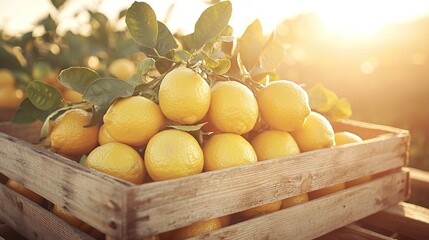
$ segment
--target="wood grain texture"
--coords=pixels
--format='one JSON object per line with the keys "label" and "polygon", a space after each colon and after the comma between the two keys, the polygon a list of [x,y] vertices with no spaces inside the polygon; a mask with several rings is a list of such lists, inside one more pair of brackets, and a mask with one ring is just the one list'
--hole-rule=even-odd
{"label": "wood grain texture", "polygon": [[68,210],[74,215],[83,220],[100,231],[115,236],[123,236],[124,205],[123,192],[125,188],[131,186],[131,184],[116,180],[100,172],[85,167],[70,160],[48,151],[36,147],[23,141],[7,135],[0,133],[0,169],[3,174],[21,183],[26,187],[32,190],[52,202]]}
{"label": "wood grain texture", "polygon": [[330,186],[356,178],[404,166],[407,157],[408,143],[408,134],[399,133],[386,135],[360,143],[309,152],[283,158],[259,162],[248,166],[241,166],[212,172],[208,172],[180,179],[151,183],[130,188],[127,197],[128,207],[127,216],[128,220],[127,233],[132,236],[147,236],[189,225],[195,222],[226,215],[303,193]]}
{"label": "wood grain texture", "polygon": [[54,215],[31,201],[9,189],[0,183],[0,198],[2,205],[0,209],[0,216],[5,223],[30,240],[34,239],[41,240],[63,239],[66,240],[93,240],[93,238],[87,235],[58,218]]}
{"label": "wood grain texture", "polygon": [[413,168],[409,168],[410,170],[411,184],[411,188],[412,190],[410,198],[408,202],[427,208],[429,208],[429,172]]}
{"label": "wood grain texture", "polygon": [[336,230],[318,238],[316,239],[319,240],[351,240],[349,239],[358,240],[394,240],[394,238],[389,237],[367,229],[361,227],[355,224],[351,224]]}
{"label": "wood grain texture", "polygon": [[388,134],[392,133],[405,134],[409,135],[409,131],[393,127],[374,124],[358,121],[347,119],[343,119],[345,120],[340,120],[336,122],[332,123],[335,132],[344,131],[348,131],[354,133],[358,135],[363,139],[368,139],[377,137],[381,135]]}
{"label": "wood grain texture", "polygon": [[369,228],[388,231],[393,233],[397,233],[403,236],[413,239],[420,239],[425,240],[429,239],[429,209],[424,208],[419,206],[403,202],[395,206],[380,212],[372,215],[358,222],[363,224],[364,227]]}
{"label": "wood grain texture", "polygon": [[39,141],[42,124],[41,122],[35,122],[31,124],[23,125],[15,124],[8,122],[2,122],[4,123],[0,123],[0,132],[4,133],[9,135],[26,141],[26,142],[33,143],[38,143]]}
{"label": "wood grain texture", "polygon": [[383,177],[364,184],[360,185],[317,199],[289,208],[243,222],[196,237],[191,239],[283,239],[313,239],[346,225],[371,214],[395,205],[405,198],[405,193],[407,190],[407,184],[408,172],[400,172]]}

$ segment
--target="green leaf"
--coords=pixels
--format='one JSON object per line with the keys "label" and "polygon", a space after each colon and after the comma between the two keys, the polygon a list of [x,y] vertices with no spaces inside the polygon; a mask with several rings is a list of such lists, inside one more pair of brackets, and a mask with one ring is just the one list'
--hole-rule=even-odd
{"label": "green leaf", "polygon": [[127,9],[123,9],[125,10],[120,11],[118,15],[118,19],[120,19],[126,16],[127,12]]}
{"label": "green leaf", "polygon": [[136,72],[138,76],[142,77],[150,71],[155,65],[155,60],[152,58],[148,58],[144,59],[138,64]]}
{"label": "green leaf", "polygon": [[194,37],[194,33],[193,33],[183,36],[180,38],[183,46],[183,49],[188,51],[191,52],[195,50],[196,49],[195,44]]}
{"label": "green leaf", "polygon": [[314,86],[307,91],[309,97],[309,101],[311,109],[318,112],[323,113],[327,112],[333,108],[337,103],[339,100],[338,96],[332,91],[328,89],[321,84],[319,83]]}
{"label": "green leaf", "polygon": [[126,23],[129,31],[131,35],[136,42],[144,47],[155,49],[157,45],[158,25],[155,13],[151,7],[147,3],[141,2],[134,2],[128,10],[126,16]]}
{"label": "green leaf", "polygon": [[28,83],[29,83],[33,80],[32,79],[26,72],[22,71],[14,71],[13,74],[15,78],[19,84],[26,87]]}
{"label": "green leaf", "polygon": [[174,53],[173,59],[177,62],[186,62],[192,57],[191,53],[187,52],[189,51],[183,50],[175,50]]}
{"label": "green leaf", "polygon": [[220,59],[216,61],[218,61],[218,65],[215,67],[211,69],[216,73],[220,75],[227,73],[231,66],[231,61],[228,59]]}
{"label": "green leaf", "polygon": [[56,22],[52,19],[51,15],[49,14],[46,18],[42,19],[39,23],[40,24],[45,28],[46,32],[54,32],[56,30],[57,26]]}
{"label": "green leaf", "polygon": [[83,96],[83,99],[88,102],[92,103],[101,108],[105,108],[109,106],[111,102],[120,97],[127,97],[133,95],[134,86],[129,83],[125,81],[114,78],[103,78],[98,80],[91,83],[87,88]]}
{"label": "green leaf", "polygon": [[171,128],[188,132],[197,131],[201,129],[207,122],[204,122],[204,123],[193,125],[168,125],[165,127],[170,128]]}
{"label": "green leaf", "polygon": [[143,83],[142,77],[138,76],[140,75],[134,74],[133,74],[130,78],[126,80],[127,82],[135,87]]}
{"label": "green leaf", "polygon": [[65,0],[51,0],[52,4],[54,5],[56,9],[58,9],[67,1]]}
{"label": "green leaf", "polygon": [[260,62],[261,68],[265,71],[269,72],[273,72],[279,65],[283,60],[284,58],[284,53],[283,46],[280,41],[272,36],[267,42],[260,56]]}
{"label": "green leaf", "polygon": [[36,64],[35,64],[32,69],[32,74],[33,80],[43,80],[52,70],[50,64],[44,62],[40,62]]}
{"label": "green leaf", "polygon": [[102,122],[104,116],[108,109],[108,107],[101,108],[96,106],[93,107],[93,112],[91,120],[89,124],[84,127],[89,127],[97,125]]}
{"label": "green leaf", "polygon": [[240,53],[242,62],[245,67],[250,71],[252,70],[259,61],[259,57],[263,49],[264,45],[264,39],[261,24],[259,20],[255,20],[253,23],[248,26],[242,36],[238,41],[238,52]]}
{"label": "green leaf", "polygon": [[39,81],[33,81],[28,84],[27,89],[27,95],[31,102],[36,107],[41,110],[50,110],[58,108],[62,104],[63,100],[61,93],[55,88],[49,85]]}
{"label": "green leaf", "polygon": [[202,51],[201,52],[202,56],[205,61],[206,61],[206,65],[210,68],[214,68],[218,66],[219,64],[219,62],[209,56],[206,52]]}
{"label": "green leaf", "polygon": [[155,63],[156,68],[160,74],[166,73],[172,66],[174,62],[172,60],[165,58],[159,58]]}
{"label": "green leaf", "polygon": [[335,121],[337,120],[349,118],[352,114],[352,111],[351,106],[348,100],[344,98],[341,98],[341,99],[337,101],[333,108],[327,113],[327,118],[331,121]]}
{"label": "green leaf", "polygon": [[61,71],[58,77],[57,76],[58,81],[68,88],[69,88],[78,92],[82,94],[84,93],[86,88],[93,82],[100,78],[97,72],[94,71],[88,68],[82,67],[71,67]]}
{"label": "green leaf", "polygon": [[237,55],[237,64],[239,68],[240,72],[240,75],[245,78],[250,77],[249,74],[248,70],[247,69],[242,62],[241,55],[239,52]]}
{"label": "green leaf", "polygon": [[227,27],[232,11],[232,5],[229,1],[225,1],[214,5],[206,9],[201,15],[197,21],[195,25],[194,33],[195,49],[199,49],[206,43],[216,38]]}
{"label": "green leaf", "polygon": [[51,112],[52,110],[43,111],[34,106],[29,99],[30,98],[26,98],[21,104],[13,119],[12,118],[12,122],[20,124],[25,124],[30,123],[36,120],[44,121]]}
{"label": "green leaf", "polygon": [[6,68],[12,70],[23,70],[23,69],[17,57],[10,47],[0,43],[0,68]]}
{"label": "green leaf", "polygon": [[169,30],[163,23],[158,21],[158,27],[157,44],[156,48],[159,54],[163,56],[165,56],[169,51],[178,47],[178,46],[173,36]]}

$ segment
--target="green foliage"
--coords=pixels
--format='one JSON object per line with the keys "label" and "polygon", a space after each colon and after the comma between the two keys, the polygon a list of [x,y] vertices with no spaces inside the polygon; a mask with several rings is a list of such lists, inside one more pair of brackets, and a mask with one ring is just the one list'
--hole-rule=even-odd
{"label": "green foliage", "polygon": [[56,9],[58,9],[62,6],[63,6],[66,1],[67,0],[51,0],[52,5],[53,4]]}
{"label": "green foliage", "polygon": [[195,25],[194,33],[194,37],[195,49],[199,49],[204,46],[207,42],[214,40],[217,36],[223,32],[227,25],[232,13],[232,5],[229,1],[225,1],[216,4],[206,9],[201,15],[197,21]]}
{"label": "green foliage", "polygon": [[94,71],[88,68],[82,67],[72,67],[61,71],[58,77],[59,82],[63,84],[65,86],[69,88],[82,94],[84,94],[86,89],[91,83],[100,78],[98,74]]}
{"label": "green foliage", "polygon": [[152,58],[146,58],[139,63],[137,67],[136,74],[142,78],[145,75],[155,66],[155,60]]}
{"label": "green foliage", "polygon": [[248,26],[242,36],[238,41],[238,51],[241,57],[243,65],[249,70],[252,70],[258,62],[259,58],[264,46],[264,42],[265,42],[260,21],[256,19],[253,23]]}
{"label": "green foliage", "polygon": [[34,106],[41,110],[52,110],[58,108],[62,104],[63,100],[61,93],[55,88],[49,85],[39,81],[33,81],[28,84],[27,89],[27,94],[28,98]]}
{"label": "green foliage", "polygon": [[135,41],[142,46],[148,48],[153,49],[157,46],[158,26],[155,12],[152,9],[149,4],[142,2],[134,2],[128,10],[126,14],[126,23],[129,31]]}
{"label": "green foliage", "polygon": [[335,121],[341,119],[349,118],[352,114],[351,106],[348,100],[344,98],[339,99],[338,97],[332,90],[328,89],[321,84],[317,84],[309,89],[307,91],[309,97],[309,101],[311,109],[322,114],[326,117],[331,121]]}
{"label": "green foliage", "polygon": [[15,114],[12,120],[13,123],[20,124],[26,124],[31,123],[37,120],[44,121],[51,111],[44,111],[39,109],[35,106],[32,103],[29,98],[26,98],[21,104],[18,110]]}
{"label": "green foliage", "polygon": [[134,91],[134,86],[125,81],[113,78],[102,78],[92,82],[86,89],[83,95],[83,99],[88,102],[92,103],[99,107],[103,109],[107,109],[113,101],[120,97],[127,97],[132,95]]}
{"label": "green foliage", "polygon": [[169,30],[163,23],[158,21],[158,29],[157,42],[156,49],[159,55],[165,56],[169,51],[178,47],[178,46],[173,36]]}

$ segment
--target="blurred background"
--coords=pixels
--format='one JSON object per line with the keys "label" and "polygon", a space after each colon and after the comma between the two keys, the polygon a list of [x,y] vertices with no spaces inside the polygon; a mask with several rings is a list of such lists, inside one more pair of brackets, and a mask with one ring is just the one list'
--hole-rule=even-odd
{"label": "blurred background", "polygon": [[[287,79],[309,86],[320,83],[350,101],[353,112],[352,119],[402,128],[410,130],[412,135],[410,159],[410,166],[429,171],[429,1],[422,0],[392,1],[342,1],[338,0],[318,1],[231,0],[233,7],[233,15],[230,22],[236,36],[241,36],[248,25],[256,19],[260,19],[264,32],[268,36],[273,30],[284,44],[285,58],[277,70],[281,78]],[[131,0],[116,1],[112,0],[87,1],[83,0],[69,0],[57,9],[52,3],[64,1],[36,0],[16,0],[12,1],[0,0],[0,27],[2,42],[21,44],[23,48],[28,47],[24,34],[28,34],[38,41],[45,41],[50,43],[46,49],[38,49],[38,53],[57,65],[60,69],[70,64],[94,66],[104,59],[112,58],[127,57],[138,51],[125,28],[124,11],[135,1]],[[148,2],[156,12],[158,18],[166,24],[173,33],[186,34],[192,32],[195,23],[202,11],[209,5],[219,1],[153,0]]]}

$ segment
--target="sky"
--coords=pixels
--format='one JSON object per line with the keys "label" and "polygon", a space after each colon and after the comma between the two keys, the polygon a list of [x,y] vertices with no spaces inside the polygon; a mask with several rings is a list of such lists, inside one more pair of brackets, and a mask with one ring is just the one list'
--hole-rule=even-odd
{"label": "sky", "polygon": [[[292,17],[301,13],[312,12],[317,13],[330,31],[342,34],[369,34],[387,24],[412,19],[429,13],[429,1],[425,0],[364,0],[356,1],[328,0],[324,1],[310,0],[293,1],[287,0],[283,1],[271,0],[231,0],[233,7],[233,14],[230,23],[236,30],[236,34],[240,34],[245,30],[246,26],[258,18],[261,22],[266,33],[272,31],[276,25],[286,18]],[[10,34],[21,33],[32,29],[34,23],[49,12],[56,15],[56,12],[49,0],[0,0],[0,27]],[[208,7],[205,0],[146,0],[156,13],[159,20],[164,21],[173,32],[178,30],[188,34],[193,31],[193,27],[202,11]],[[68,0],[61,14],[56,16],[60,19],[61,24],[58,30],[63,31],[70,28],[79,28],[79,22],[85,22],[84,16],[77,19],[72,17],[83,8],[101,11],[111,19],[115,19],[119,11],[128,8],[135,0]],[[165,22],[169,7],[173,4],[170,18]],[[120,22],[121,27],[125,25]]]}

